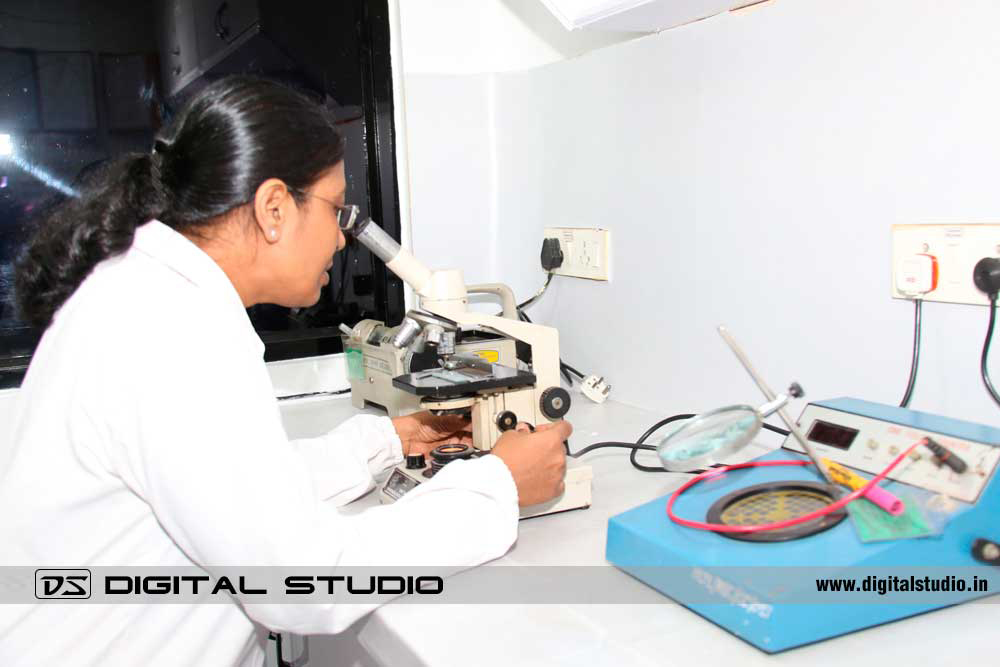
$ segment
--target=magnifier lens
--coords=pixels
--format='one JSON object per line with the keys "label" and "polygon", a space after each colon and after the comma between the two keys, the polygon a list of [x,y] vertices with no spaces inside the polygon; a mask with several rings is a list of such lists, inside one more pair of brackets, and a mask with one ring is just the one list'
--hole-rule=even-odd
{"label": "magnifier lens", "polygon": [[735,453],[751,442],[761,428],[762,421],[757,411],[749,406],[730,406],[699,415],[660,442],[657,448],[657,453],[664,468],[669,471],[686,472],[707,467]]}

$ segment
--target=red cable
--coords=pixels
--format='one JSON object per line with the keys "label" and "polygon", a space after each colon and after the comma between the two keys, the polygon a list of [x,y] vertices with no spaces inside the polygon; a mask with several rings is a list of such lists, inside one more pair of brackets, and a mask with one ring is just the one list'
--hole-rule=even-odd
{"label": "red cable", "polygon": [[925,443],[923,438],[905,450],[885,469],[861,488],[822,508],[796,518],[764,524],[745,526],[700,522],[684,519],[674,514],[673,509],[674,502],[686,490],[703,480],[735,469],[787,465],[810,465],[812,461],[771,461],[742,463],[712,469],[696,476],[684,484],[671,495],[666,505],[667,515],[675,522],[688,527],[717,532],[742,533],[751,533],[781,529],[807,522],[834,512],[861,496],[881,481],[915,448]]}

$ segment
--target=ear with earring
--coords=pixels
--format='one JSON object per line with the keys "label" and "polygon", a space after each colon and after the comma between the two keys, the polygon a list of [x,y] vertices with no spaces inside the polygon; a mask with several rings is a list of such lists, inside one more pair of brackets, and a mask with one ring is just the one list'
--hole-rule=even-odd
{"label": "ear with earring", "polygon": [[[278,230],[277,226],[272,226],[269,230],[268,234],[270,239],[273,241],[277,240],[278,236]],[[275,208],[272,212],[273,217],[276,225],[280,222],[280,212]]]}

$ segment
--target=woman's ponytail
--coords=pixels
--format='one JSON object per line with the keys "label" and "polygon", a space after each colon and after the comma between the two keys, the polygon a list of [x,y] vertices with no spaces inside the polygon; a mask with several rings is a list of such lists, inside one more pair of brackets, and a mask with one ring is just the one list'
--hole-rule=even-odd
{"label": "woman's ponytail", "polygon": [[22,320],[41,329],[47,328],[55,313],[74,292],[98,263],[128,249],[132,242],[136,228],[146,221],[160,216],[167,208],[166,196],[160,178],[161,154],[130,154],[98,170],[84,181],[80,195],[67,200],[36,222],[38,226],[17,264],[15,273],[17,302]]}
{"label": "woman's ponytail", "polygon": [[70,199],[36,221],[37,229],[15,271],[17,299],[23,321],[42,329],[47,328],[56,312],[99,262],[129,249],[137,227],[154,217],[178,232],[198,232],[216,223],[227,213],[252,201],[259,185],[271,177],[283,180],[296,197],[344,158],[344,144],[331,112],[298,92],[274,82],[241,76],[221,79],[200,90],[159,135],[152,154],[126,156],[94,174],[83,184],[81,196]]}

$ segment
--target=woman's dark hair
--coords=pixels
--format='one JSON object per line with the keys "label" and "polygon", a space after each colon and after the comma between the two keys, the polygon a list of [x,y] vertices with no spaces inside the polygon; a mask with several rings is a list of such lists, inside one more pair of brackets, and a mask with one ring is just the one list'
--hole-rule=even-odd
{"label": "woman's dark hair", "polygon": [[228,77],[212,84],[197,93],[156,140],[152,154],[129,154],[86,176],[80,194],[47,211],[36,223],[37,228],[15,270],[17,301],[23,321],[43,329],[48,327],[54,315],[98,263],[130,248],[137,227],[154,218],[181,232],[207,226],[222,215],[253,200],[258,186],[270,177],[283,180],[300,203],[305,199],[301,193],[344,157],[343,141],[330,112],[304,95],[277,83],[246,77]]}

